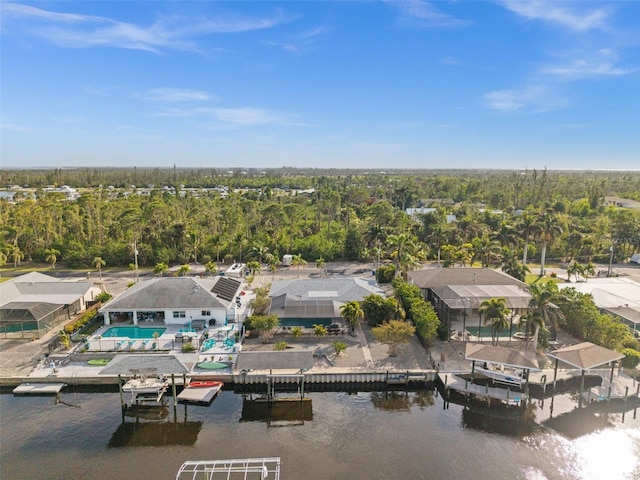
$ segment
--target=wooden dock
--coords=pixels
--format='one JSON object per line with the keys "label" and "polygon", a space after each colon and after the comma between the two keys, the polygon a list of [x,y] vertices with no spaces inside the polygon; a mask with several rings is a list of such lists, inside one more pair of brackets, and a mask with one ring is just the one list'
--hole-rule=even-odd
{"label": "wooden dock", "polygon": [[496,399],[506,402],[512,402],[519,403],[526,398],[526,394],[518,391],[511,391],[510,389],[491,387],[488,384],[484,386],[475,384],[467,380],[454,376],[445,384],[445,390],[449,389],[457,391],[465,395],[473,395],[474,397]]}
{"label": "wooden dock", "polygon": [[64,383],[24,383],[13,389],[13,395],[56,395],[67,385]]}
{"label": "wooden dock", "polygon": [[207,405],[211,403],[222,387],[221,385],[216,385],[218,386],[191,388],[187,387],[183,389],[181,393],[177,396],[178,402],[185,403],[203,404]]}

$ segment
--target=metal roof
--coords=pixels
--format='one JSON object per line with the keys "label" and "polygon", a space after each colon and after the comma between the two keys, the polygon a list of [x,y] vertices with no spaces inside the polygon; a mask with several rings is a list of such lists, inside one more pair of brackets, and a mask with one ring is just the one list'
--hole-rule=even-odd
{"label": "metal roof", "polygon": [[287,370],[310,369],[314,366],[313,352],[309,351],[294,351],[290,352],[284,351],[261,351],[257,352],[242,352],[238,355],[237,370]]}
{"label": "metal roof", "polygon": [[466,308],[477,309],[481,304],[485,300],[502,297],[506,299],[506,307],[512,309],[527,309],[531,298],[531,294],[519,286],[515,285],[452,285],[432,288],[432,290],[450,309],[464,309]]}
{"label": "metal roof", "polygon": [[[142,281],[128,289],[119,296],[100,309],[101,312],[142,310],[171,309],[228,309],[230,305],[229,301],[217,297],[212,290],[220,277],[201,279],[193,277],[165,277]],[[237,283],[237,289],[240,291],[241,283]]]}
{"label": "metal roof", "polygon": [[408,272],[408,277],[414,284],[420,288],[432,288],[454,285],[518,285],[525,288],[526,284],[502,272],[486,268],[458,267],[453,268],[432,268],[420,270],[416,270]]}
{"label": "metal roof", "polygon": [[357,301],[361,301],[367,296],[373,294],[384,295],[384,291],[377,287],[374,280],[367,280],[363,278],[321,278],[319,279],[297,279],[276,281],[272,283],[269,296],[273,297],[277,297],[285,294],[293,297],[297,296],[301,300],[327,298],[340,302]]}
{"label": "metal roof", "polygon": [[535,352],[526,350],[519,350],[496,346],[486,345],[479,343],[467,343],[465,350],[465,359],[483,362],[488,362],[513,367],[534,370],[539,370],[539,365]]}
{"label": "metal roof", "polygon": [[591,294],[596,305],[600,308],[633,307],[640,307],[640,283],[634,281],[628,278],[592,278],[585,282],[558,284],[559,289],[572,288],[584,294]]}
{"label": "metal roof", "polygon": [[270,314],[274,314],[280,318],[340,318],[340,307],[342,303],[327,299],[312,299],[302,300],[297,297],[293,297],[289,295],[282,295],[272,299],[270,310]]}
{"label": "metal roof", "polygon": [[117,354],[105,368],[100,371],[99,375],[132,375],[142,370],[155,371],[159,375],[167,375],[176,374],[180,375],[190,373],[190,369],[180,360],[175,355],[161,354]]}
{"label": "metal roof", "polygon": [[605,308],[604,310],[609,313],[619,316],[627,321],[637,325],[640,324],[640,307],[631,308],[633,307],[618,307],[616,308]]}
{"label": "metal roof", "polygon": [[64,305],[41,302],[11,302],[0,307],[0,321],[6,322],[19,321],[36,321],[44,318],[48,315],[64,308]]}
{"label": "metal roof", "polygon": [[584,370],[595,368],[602,365],[624,358],[626,355],[589,342],[585,342],[546,353],[549,357],[557,359],[574,367]]}

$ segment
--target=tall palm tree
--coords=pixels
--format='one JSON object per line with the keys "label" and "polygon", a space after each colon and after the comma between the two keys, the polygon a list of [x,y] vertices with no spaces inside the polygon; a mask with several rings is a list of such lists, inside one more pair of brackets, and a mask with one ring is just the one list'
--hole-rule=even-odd
{"label": "tall palm tree", "polygon": [[102,281],[101,268],[106,265],[106,263],[100,256],[94,258],[92,262],[94,267],[98,269],[99,271],[99,277]]}
{"label": "tall palm tree", "polygon": [[517,245],[516,229],[510,224],[506,220],[502,220],[499,227],[497,231],[490,233],[490,239],[494,241],[498,241],[502,247],[513,247]]}
{"label": "tall palm tree", "polygon": [[389,254],[394,263],[396,270],[395,274],[397,276],[417,266],[420,253],[420,249],[413,236],[407,233],[402,233],[400,234],[393,234],[388,236],[387,240],[389,247]]}
{"label": "tall palm tree", "polygon": [[487,236],[484,236],[480,238],[474,238],[472,242],[474,254],[471,260],[472,263],[478,259],[480,259],[483,267],[488,268],[493,261],[499,259],[501,250],[500,245],[496,242],[492,240]]}
{"label": "tall palm tree", "polygon": [[321,271],[321,276],[324,277],[324,269],[326,265],[326,263],[322,257],[321,257],[316,260],[316,269],[322,270]]}
{"label": "tall palm tree", "polygon": [[340,307],[340,312],[342,317],[348,324],[350,326],[351,332],[353,332],[361,319],[364,318],[364,313],[361,307],[359,302],[355,301],[347,302]]}
{"label": "tall palm tree", "polygon": [[50,264],[52,269],[55,269],[55,265],[57,261],[57,255],[60,255],[61,252],[59,250],[52,248],[44,250],[45,256],[45,261]]}
{"label": "tall palm tree", "polygon": [[558,293],[558,288],[555,282],[547,282],[543,283],[533,283],[529,288],[532,297],[529,303],[529,311],[526,316],[527,323],[533,324],[534,329],[532,342],[535,350],[537,349],[538,335],[541,328],[551,326],[557,329],[559,325],[564,322],[564,317],[560,309],[552,303],[553,299]]}
{"label": "tall palm tree", "polygon": [[541,262],[540,277],[544,276],[546,256],[547,248],[551,246],[560,235],[562,234],[563,230],[560,225],[558,218],[552,211],[545,211],[542,215],[539,222],[540,228],[539,233],[539,237],[542,242]]}
{"label": "tall palm tree", "polygon": [[522,237],[524,242],[523,247],[523,251],[522,264],[525,265],[527,264],[528,247],[531,237],[535,237],[539,229],[537,218],[536,216],[529,212],[525,212],[522,216],[518,226],[518,231]]}
{"label": "tall palm tree", "polygon": [[485,324],[491,324],[492,344],[497,344],[498,334],[505,330],[504,329],[509,327],[507,317],[511,312],[506,306],[506,299],[503,297],[494,297],[482,302],[478,310],[479,314],[485,318]]}

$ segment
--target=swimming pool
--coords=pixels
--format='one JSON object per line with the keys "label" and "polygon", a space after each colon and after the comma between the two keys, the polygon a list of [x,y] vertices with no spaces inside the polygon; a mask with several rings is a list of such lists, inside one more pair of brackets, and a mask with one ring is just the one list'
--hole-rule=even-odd
{"label": "swimming pool", "polygon": [[133,326],[122,326],[120,327],[110,327],[102,336],[103,338],[112,337],[124,337],[132,339],[150,339],[154,338],[154,333],[157,332],[160,337],[166,330],[166,328],[152,328]]}

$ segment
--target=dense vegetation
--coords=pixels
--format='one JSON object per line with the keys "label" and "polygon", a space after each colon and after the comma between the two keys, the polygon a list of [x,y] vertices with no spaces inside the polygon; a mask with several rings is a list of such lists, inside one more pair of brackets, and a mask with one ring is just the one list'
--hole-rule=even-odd
{"label": "dense vegetation", "polygon": [[[527,272],[523,263],[608,261],[612,244],[615,261],[623,260],[640,249],[640,211],[604,206],[603,199],[607,193],[640,200],[640,173],[487,172],[416,172],[409,174],[374,174],[338,172],[334,175],[302,175],[290,169],[261,173],[236,171],[221,176],[215,170],[139,169],[117,170],[80,169],[76,170],[0,171],[0,185],[27,185],[35,189],[35,200],[19,193],[15,203],[0,200],[0,218],[3,226],[0,242],[0,261],[15,265],[25,260],[76,267],[103,267],[126,266],[132,263],[135,243],[140,266],[256,260],[262,263],[273,263],[287,253],[300,256],[298,262],[343,259],[388,262],[401,271],[413,268],[423,259],[439,259],[447,265],[475,263],[500,267],[519,278]],[[64,184],[80,189],[81,197],[69,202],[62,193],[44,191],[44,186]],[[405,214],[406,207],[435,207],[435,212],[414,217]],[[447,221],[446,215],[455,215],[456,221]]]}

